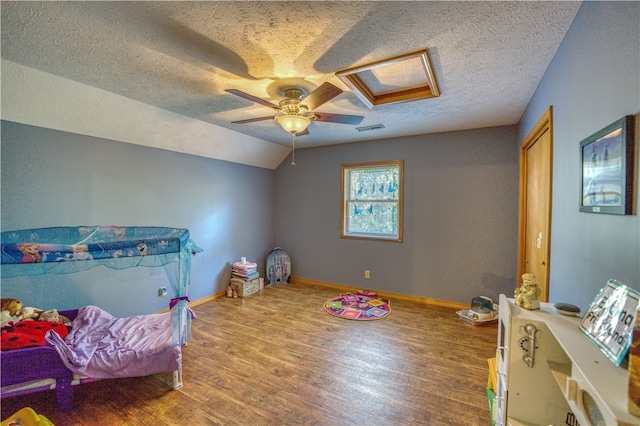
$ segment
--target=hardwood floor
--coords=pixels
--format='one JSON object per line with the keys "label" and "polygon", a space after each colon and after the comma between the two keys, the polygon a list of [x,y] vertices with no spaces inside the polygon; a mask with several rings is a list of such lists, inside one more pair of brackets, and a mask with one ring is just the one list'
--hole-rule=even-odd
{"label": "hardwood floor", "polygon": [[487,359],[495,355],[497,328],[495,324],[475,327],[459,320],[454,309],[391,299],[391,315],[381,320],[360,322],[336,318],[324,312],[323,302],[340,294],[335,289],[294,283],[266,287],[263,291],[244,299],[220,298],[192,308],[198,317],[193,323],[193,340],[184,349],[184,387],[176,391],[171,390],[169,375],[99,381],[75,387],[73,412],[61,413],[56,410],[53,391],[2,400],[2,420],[26,405],[31,407],[57,425],[302,425],[397,425],[412,424],[435,425],[491,425],[486,397]]}

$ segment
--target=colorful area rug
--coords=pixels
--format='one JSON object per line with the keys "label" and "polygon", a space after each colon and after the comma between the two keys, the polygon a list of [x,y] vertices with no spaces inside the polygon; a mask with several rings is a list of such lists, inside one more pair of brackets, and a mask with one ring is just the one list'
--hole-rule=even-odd
{"label": "colorful area rug", "polygon": [[354,294],[350,293],[343,294],[339,297],[329,299],[324,305],[325,310],[331,315],[346,319],[365,321],[366,320],[374,320],[386,317],[390,312],[389,300],[377,297],[377,294],[366,292],[359,292]]}

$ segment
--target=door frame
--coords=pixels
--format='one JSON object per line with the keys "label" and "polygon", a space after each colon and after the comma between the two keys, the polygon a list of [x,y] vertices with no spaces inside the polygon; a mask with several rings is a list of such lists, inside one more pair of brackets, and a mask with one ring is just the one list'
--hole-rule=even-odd
{"label": "door frame", "polygon": [[[526,183],[527,171],[527,150],[542,136],[545,131],[549,132],[550,151],[548,168],[549,172],[549,183],[548,204],[549,208],[547,222],[547,228],[545,234],[548,240],[546,254],[547,270],[550,271],[551,226],[552,208],[552,199],[553,151],[553,122],[552,117],[553,107],[551,105],[545,112],[522,142],[520,146],[520,165],[519,218],[518,241],[518,281],[525,272],[525,243],[527,210],[527,187]],[[549,293],[549,278],[550,274],[548,272],[546,285],[544,291],[545,296],[543,301],[548,301]]]}

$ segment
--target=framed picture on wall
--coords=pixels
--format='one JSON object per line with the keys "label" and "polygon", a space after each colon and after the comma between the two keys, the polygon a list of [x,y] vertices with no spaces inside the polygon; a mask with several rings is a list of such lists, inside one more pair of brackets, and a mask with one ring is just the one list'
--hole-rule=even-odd
{"label": "framed picture on wall", "polygon": [[629,115],[620,119],[580,142],[581,164],[580,212],[626,215],[633,214],[634,149],[634,115]]}

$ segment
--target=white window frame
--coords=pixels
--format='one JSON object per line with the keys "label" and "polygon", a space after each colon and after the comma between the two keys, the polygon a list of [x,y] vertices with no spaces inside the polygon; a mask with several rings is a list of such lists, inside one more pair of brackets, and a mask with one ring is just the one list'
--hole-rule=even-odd
{"label": "white window frame", "polygon": [[[403,238],[403,172],[404,164],[403,160],[389,160],[386,161],[362,163],[342,164],[341,169],[341,238],[348,239],[359,239],[398,242],[402,242]],[[354,170],[365,169],[370,169],[373,168],[393,168],[398,170],[398,188],[396,200],[386,200],[384,199],[373,201],[377,203],[390,203],[397,204],[398,221],[397,225],[398,229],[393,233],[387,234],[363,232],[354,232],[349,229],[349,219],[350,203],[362,201],[355,198],[351,200],[350,181],[350,172]],[[371,201],[370,197],[367,201]]]}

